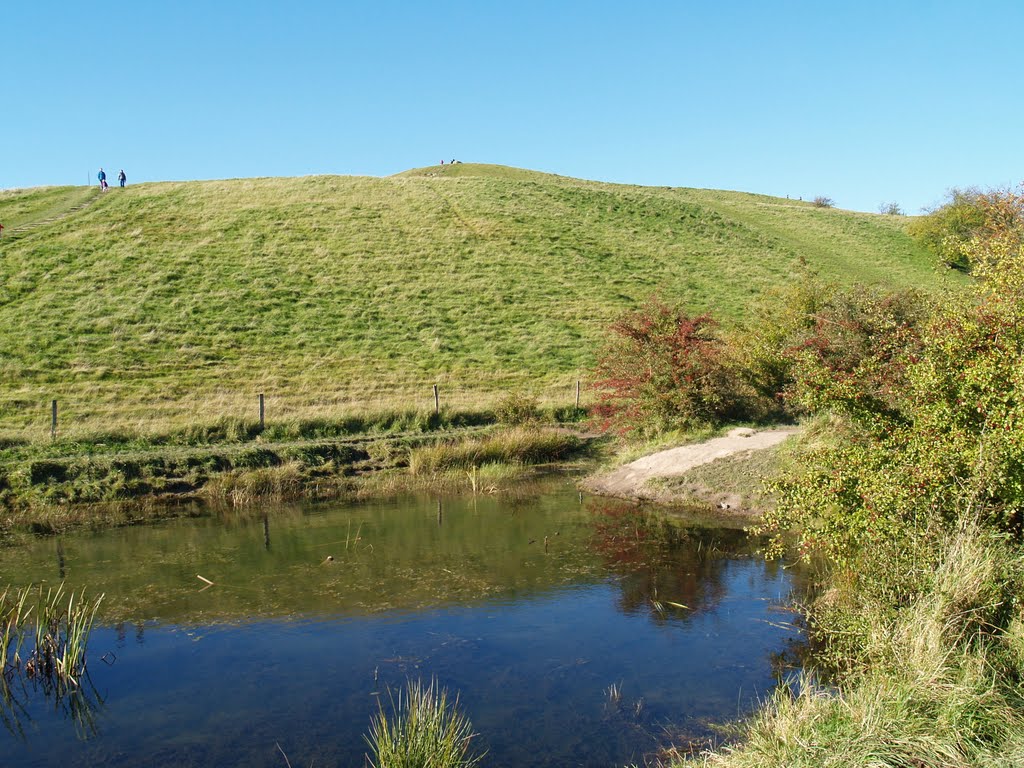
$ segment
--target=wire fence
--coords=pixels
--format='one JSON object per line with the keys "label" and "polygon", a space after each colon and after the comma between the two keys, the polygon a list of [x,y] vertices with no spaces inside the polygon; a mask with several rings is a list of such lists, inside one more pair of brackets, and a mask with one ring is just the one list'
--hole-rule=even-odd
{"label": "wire fence", "polygon": [[[340,394],[330,399],[311,400],[266,392],[243,395],[236,393],[209,394],[195,400],[169,401],[165,398],[151,404],[131,403],[120,416],[116,405],[103,407],[91,406],[80,398],[61,399],[52,397],[48,405],[48,428],[46,434],[51,441],[75,435],[112,433],[121,431],[142,435],[181,431],[191,426],[207,425],[229,420],[252,425],[261,433],[274,423],[324,423],[364,420],[370,422],[382,414],[414,413],[435,415],[494,411],[511,397],[518,397],[521,403],[534,404],[539,408],[579,410],[588,406],[586,387],[581,379],[575,379],[570,384],[557,387],[549,386],[538,396],[523,393],[520,387],[485,391],[435,383],[416,392],[358,397]],[[8,431],[27,433],[37,439],[40,435],[39,420],[33,417],[30,424],[11,425]]]}

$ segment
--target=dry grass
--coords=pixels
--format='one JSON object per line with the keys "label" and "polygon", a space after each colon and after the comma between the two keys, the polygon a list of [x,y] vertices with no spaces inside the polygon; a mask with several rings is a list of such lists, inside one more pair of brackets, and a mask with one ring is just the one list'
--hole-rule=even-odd
{"label": "dry grass", "polygon": [[901,610],[848,595],[832,595],[829,599],[847,603],[843,609],[861,616],[864,666],[847,674],[837,690],[824,688],[805,676],[795,697],[782,688],[747,726],[740,746],[702,757],[702,765],[726,768],[818,768],[846,766],[909,768],[934,767],[955,768],[1024,765],[1024,698],[1017,682],[1024,671],[1021,636],[1024,619],[1017,597],[1024,560],[1020,552],[970,524],[947,540],[925,590]]}
{"label": "dry grass", "polygon": [[294,500],[302,497],[305,491],[305,481],[300,464],[292,462],[282,466],[237,470],[213,475],[203,487],[201,495],[208,500],[228,503],[232,506],[247,506],[259,501],[270,501],[277,502]]}
{"label": "dry grass", "polygon": [[448,441],[413,449],[409,455],[409,473],[415,476],[431,475],[452,470],[474,471],[491,464],[539,464],[553,462],[567,457],[580,448],[580,440],[573,434],[561,431],[519,427],[498,431],[479,438],[457,441]]}

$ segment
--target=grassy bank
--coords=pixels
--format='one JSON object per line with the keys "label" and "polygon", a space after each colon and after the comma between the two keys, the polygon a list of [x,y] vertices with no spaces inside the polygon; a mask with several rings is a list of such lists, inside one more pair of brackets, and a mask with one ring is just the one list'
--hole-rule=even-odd
{"label": "grassy bank", "polygon": [[700,764],[725,768],[784,768],[839,766],[951,766],[1006,767],[1024,764],[1024,612],[1019,597],[1024,586],[1024,556],[1018,546],[965,520],[958,532],[946,535],[896,568],[892,559],[877,557],[873,573],[834,572],[828,589],[811,609],[812,630],[825,647],[825,657],[838,663],[836,686],[824,686],[805,676],[796,693],[782,688],[743,730],[738,747],[701,757]]}
{"label": "grassy bank", "polygon": [[383,410],[433,407],[432,384],[439,383],[442,406],[460,410],[487,409],[511,393],[525,391],[552,405],[571,405],[577,379],[585,380],[607,323],[656,291],[697,311],[712,308],[724,319],[742,319],[754,297],[793,278],[804,261],[828,279],[926,287],[942,285],[928,255],[911,242],[900,218],[814,208],[808,203],[740,193],[602,184],[513,169],[468,164],[417,171],[390,178],[321,177],[145,184],[110,191],[82,210],[47,223],[50,210],[71,209],[85,188],[30,191],[0,195],[0,222],[33,221],[36,227],[0,248],[0,436],[33,440],[48,439],[52,398],[60,404],[60,433],[70,438],[101,432],[163,434],[200,420],[256,419],[258,392],[267,395],[267,417],[277,421],[337,421]]}
{"label": "grassy bank", "polygon": [[515,428],[494,423],[493,417],[482,413],[445,414],[382,420],[374,430],[350,431],[354,424],[318,422],[297,433],[268,430],[251,434],[258,425],[227,423],[164,436],[163,441],[91,442],[13,445],[0,452],[0,535],[19,529],[47,533],[78,525],[108,525],[195,512],[187,503],[198,502],[239,506],[259,501],[387,495],[413,490],[489,492],[530,472],[530,467],[578,458],[586,446],[574,433],[537,423]]}

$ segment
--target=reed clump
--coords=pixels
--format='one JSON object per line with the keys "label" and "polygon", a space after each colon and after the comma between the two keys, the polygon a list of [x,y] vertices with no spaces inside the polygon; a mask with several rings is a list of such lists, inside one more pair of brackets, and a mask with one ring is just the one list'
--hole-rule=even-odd
{"label": "reed clump", "polygon": [[54,690],[59,693],[71,692],[80,687],[82,676],[86,670],[86,648],[103,595],[95,598],[87,598],[84,590],[80,593],[66,593],[62,584],[48,589],[27,587],[19,589],[7,586],[0,595],[0,671],[5,684],[18,674],[42,684],[45,690]]}
{"label": "reed clump", "polygon": [[470,720],[459,711],[459,698],[450,699],[447,690],[439,686],[436,679],[425,685],[421,680],[410,680],[396,697],[389,695],[390,713],[382,703],[378,712],[372,720],[366,740],[372,752],[366,759],[373,768],[468,768],[478,763],[484,755],[470,753],[471,742],[475,735]]}
{"label": "reed clump", "polygon": [[212,476],[202,490],[202,495],[207,499],[226,502],[233,506],[243,506],[260,501],[285,501],[297,499],[303,495],[305,484],[302,468],[297,462],[290,462],[281,466],[264,467],[245,470],[234,470]]}

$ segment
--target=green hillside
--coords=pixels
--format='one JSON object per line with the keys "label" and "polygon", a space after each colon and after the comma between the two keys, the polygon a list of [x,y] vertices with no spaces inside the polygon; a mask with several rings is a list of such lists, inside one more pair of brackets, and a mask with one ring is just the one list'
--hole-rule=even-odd
{"label": "green hillside", "polygon": [[343,410],[432,404],[431,385],[439,382],[445,403],[462,406],[483,403],[510,389],[567,399],[577,377],[585,379],[604,328],[612,318],[653,294],[735,321],[764,290],[795,278],[801,258],[826,277],[899,286],[936,287],[942,279],[904,232],[904,218],[814,208],[810,203],[732,192],[603,184],[496,166],[462,164],[409,171],[390,178],[314,177],[143,184],[114,189],[77,211],[91,191],[81,187],[0,193],[0,223],[30,225],[0,247],[0,431],[39,437],[48,431],[48,400],[57,397],[70,430],[151,429],[234,414],[252,416],[255,393],[268,393],[268,416],[340,414]]}

